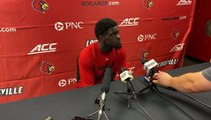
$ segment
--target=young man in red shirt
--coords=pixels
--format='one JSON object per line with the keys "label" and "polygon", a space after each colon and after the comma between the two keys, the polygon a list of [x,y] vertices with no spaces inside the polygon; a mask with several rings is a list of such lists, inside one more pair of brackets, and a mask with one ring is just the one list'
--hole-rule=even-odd
{"label": "young man in red shirt", "polygon": [[96,23],[95,28],[95,34],[98,40],[98,42],[96,42],[83,49],[80,54],[78,59],[78,63],[80,78],[77,87],[81,87],[92,86],[96,84],[102,83],[103,78],[106,66],[110,66],[112,71],[112,79],[114,79],[118,72],[120,75],[122,67],[127,67],[126,62],[126,53],[124,49],[122,47],[121,41],[117,24],[115,21],[109,18],[103,18]]}

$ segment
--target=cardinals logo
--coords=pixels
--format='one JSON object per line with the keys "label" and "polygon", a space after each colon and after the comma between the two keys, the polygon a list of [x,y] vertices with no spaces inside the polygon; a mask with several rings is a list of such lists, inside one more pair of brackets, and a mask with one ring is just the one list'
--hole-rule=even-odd
{"label": "cardinals logo", "polygon": [[145,7],[149,9],[150,8],[154,5],[153,4],[152,0],[144,0],[143,2]]}
{"label": "cardinals logo", "polygon": [[40,71],[47,74],[51,74],[54,70],[55,72],[55,66],[52,64],[45,61],[42,61],[40,68]]}
{"label": "cardinals logo", "polygon": [[180,32],[178,30],[174,29],[171,34],[171,36],[173,39],[177,39],[180,35]]}
{"label": "cardinals logo", "polygon": [[48,11],[49,6],[47,2],[45,1],[47,0],[33,0],[32,5],[32,7],[34,10],[44,14],[47,9]]}

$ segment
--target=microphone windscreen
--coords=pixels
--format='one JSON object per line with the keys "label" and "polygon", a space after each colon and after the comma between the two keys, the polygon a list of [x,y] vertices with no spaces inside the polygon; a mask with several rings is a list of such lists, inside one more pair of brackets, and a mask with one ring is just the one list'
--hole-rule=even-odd
{"label": "microphone windscreen", "polygon": [[110,67],[107,67],[105,70],[105,72],[103,78],[103,87],[101,88],[101,92],[107,92],[105,93],[109,92],[110,87],[110,83],[112,75],[112,72]]}
{"label": "microphone windscreen", "polygon": [[130,82],[133,78],[132,73],[124,68],[122,68],[122,74],[121,72],[120,77],[121,81],[127,83],[128,79]]}
{"label": "microphone windscreen", "polygon": [[159,64],[153,59],[151,59],[151,60],[145,63],[144,64],[144,70],[146,70],[148,72],[153,68],[157,66]]}

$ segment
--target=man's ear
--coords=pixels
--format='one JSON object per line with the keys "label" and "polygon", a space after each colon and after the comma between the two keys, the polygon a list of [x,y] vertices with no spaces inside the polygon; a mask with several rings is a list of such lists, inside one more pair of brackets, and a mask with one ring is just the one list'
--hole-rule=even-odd
{"label": "man's ear", "polygon": [[101,35],[99,35],[99,41],[103,41],[102,42],[104,41],[104,37]]}

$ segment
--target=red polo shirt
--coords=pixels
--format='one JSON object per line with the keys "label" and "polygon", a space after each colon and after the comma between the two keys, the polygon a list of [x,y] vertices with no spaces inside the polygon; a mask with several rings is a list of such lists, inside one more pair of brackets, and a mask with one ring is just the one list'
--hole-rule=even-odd
{"label": "red polo shirt", "polygon": [[102,53],[101,49],[99,48],[99,44],[100,43],[96,42],[83,49],[80,54],[78,61],[79,68],[80,74],[80,79],[78,84],[77,87],[81,87],[90,86],[101,83],[104,75],[105,69],[108,64],[111,68],[112,72],[112,78],[113,80],[117,73],[121,74],[121,68],[123,67],[127,68],[126,59],[126,53],[124,49],[123,48],[117,49],[113,49],[111,52],[107,53]]}

